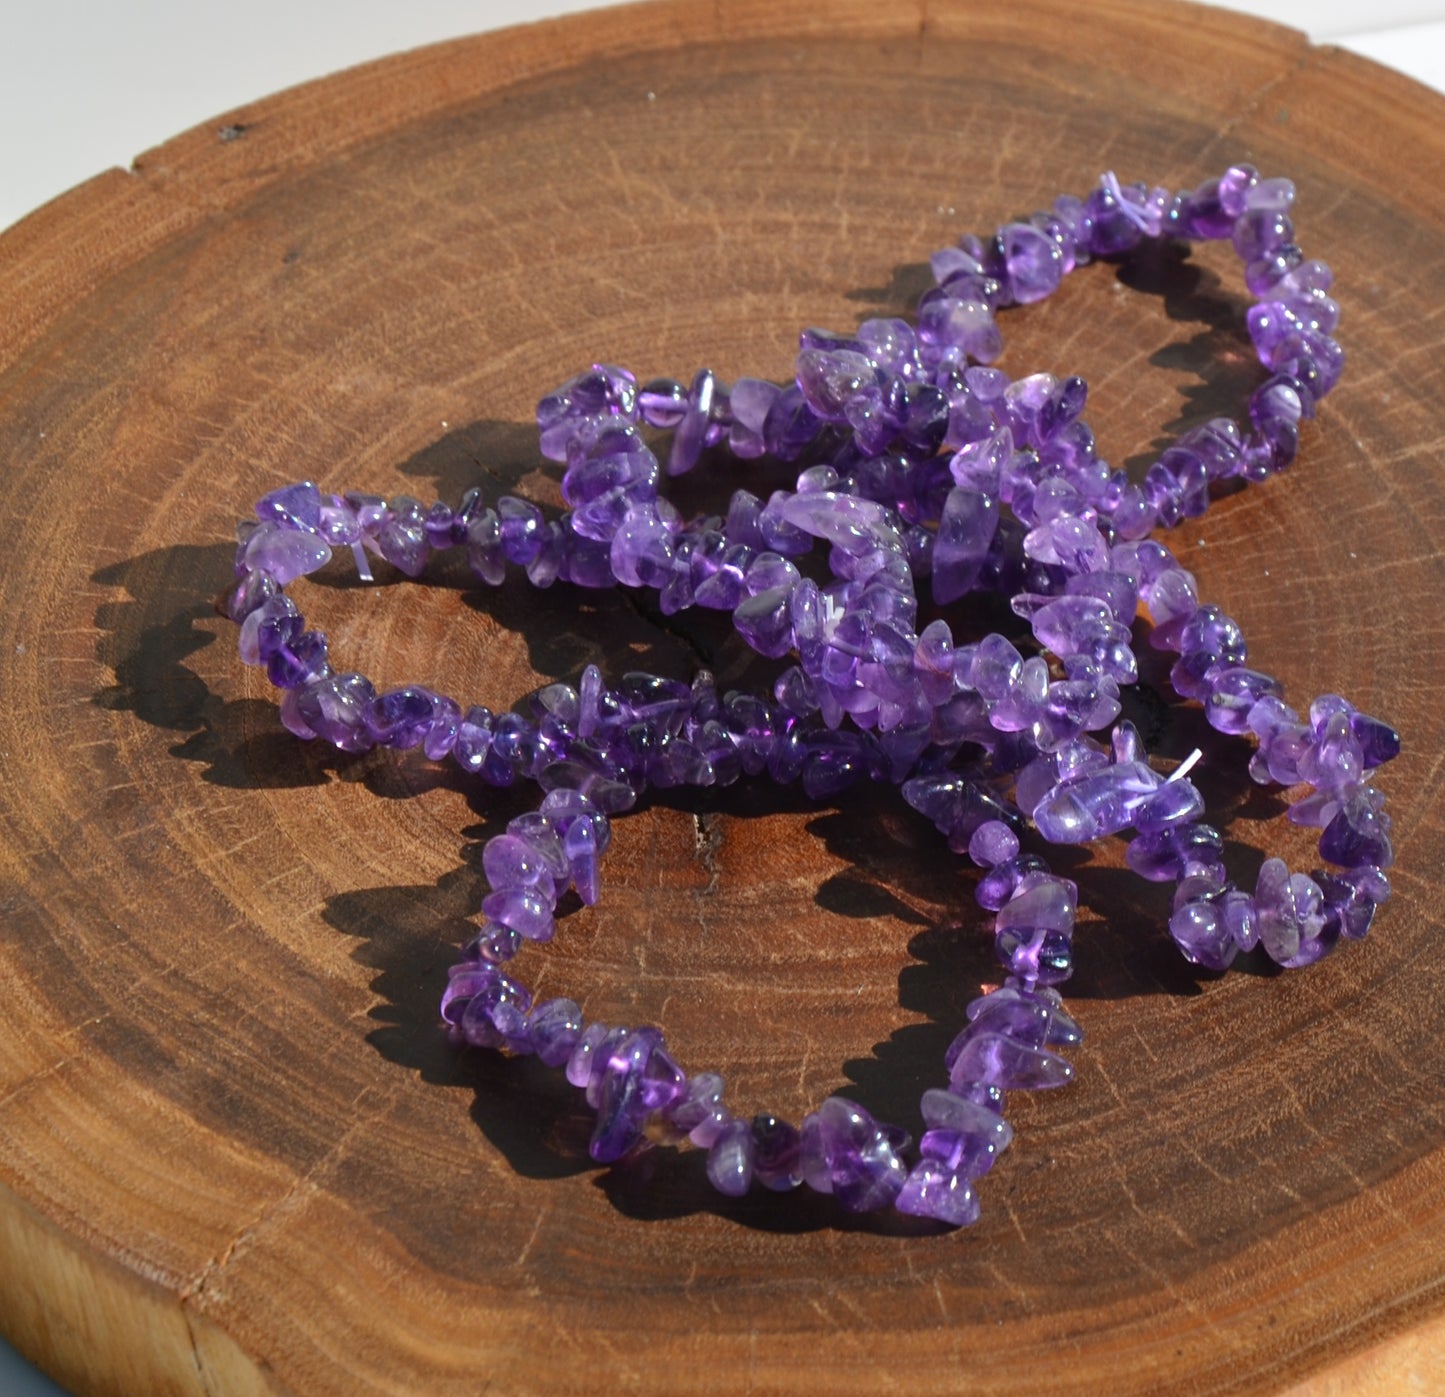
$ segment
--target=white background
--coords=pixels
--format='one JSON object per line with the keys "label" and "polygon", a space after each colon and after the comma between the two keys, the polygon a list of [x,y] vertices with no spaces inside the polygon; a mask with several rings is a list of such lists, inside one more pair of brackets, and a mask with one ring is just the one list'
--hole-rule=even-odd
{"label": "white background", "polygon": [[[173,135],[277,90],[381,56],[457,36],[598,6],[594,0],[303,0],[10,0],[0,0],[0,229],[105,168],[128,165],[136,155]],[[1301,29],[1317,42],[1335,43],[1400,70],[1445,93],[1445,0],[1239,0],[1232,7]],[[37,1373],[0,1340],[0,1393],[7,1397],[61,1397],[61,1390]]]}
{"label": "white background", "polygon": [[[192,126],[286,87],[383,55],[469,33],[594,7],[595,0],[231,0],[0,0],[0,228],[108,166],[128,166],[135,155]],[[1445,0],[1241,0],[1233,6],[1305,30],[1312,39],[1341,44],[1445,90]],[[1086,22],[1087,0],[1081,0],[1080,22]]]}

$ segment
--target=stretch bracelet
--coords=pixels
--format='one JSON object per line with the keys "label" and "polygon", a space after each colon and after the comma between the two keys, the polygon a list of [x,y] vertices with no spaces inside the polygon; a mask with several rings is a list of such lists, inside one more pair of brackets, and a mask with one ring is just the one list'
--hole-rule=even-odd
{"label": "stretch bracelet", "polygon": [[[1330,270],[1293,243],[1293,185],[1239,166],[1185,194],[1103,178],[1093,192],[938,253],[915,320],[869,319],[850,335],[803,331],[793,382],[652,379],[600,363],[542,398],[537,411],[542,455],[561,464],[565,513],[551,520],[532,502],[469,491],[456,507],[294,485],[267,494],[240,533],[236,583],[222,607],[240,626],[240,654],[282,689],[281,719],[294,734],[349,750],[417,748],[495,786],[535,782],[540,803],[485,844],[483,922],[451,971],[440,1017],[457,1042],[529,1055],[564,1071],[598,1113],[589,1152],[606,1164],[662,1138],[700,1146],[712,1185],[727,1195],[808,1185],[853,1212],[889,1207],[962,1226],[979,1216],[974,1185],[1011,1141],[1004,1093],[1068,1083],[1066,1050],[1083,1038],[1056,989],[1072,974],[1077,885],[1051,872],[1037,848],[1128,833],[1127,865],[1146,879],[1175,883],[1169,933],[1190,962],[1216,972],[1257,947],[1284,968],[1305,966],[1366,931],[1389,892],[1389,821],[1370,773],[1399,753],[1398,734],[1334,694],[1294,711],[1275,678],[1251,665],[1239,624],[1210,604],[1154,531],[1203,514],[1218,481],[1262,481],[1294,462],[1301,427],[1342,371]],[[762,776],[830,802],[859,780],[890,783],[980,870],[974,897],[989,914],[1004,983],[975,999],[944,1060],[947,1084],[923,1093],[921,1141],[837,1095],[794,1126],[774,1115],[733,1116],[716,1073],[685,1074],[655,1028],[587,1022],[573,999],[534,1000],[510,964],[527,941],[549,941],[563,892],[595,904],[612,822],[650,787],[721,786]],[[372,558],[419,578],[433,557],[457,549],[489,586],[519,567],[533,585],[637,588],[666,616],[694,606],[729,612],[738,635],[759,655],[782,662],[769,692],[719,691],[711,675],[606,677],[594,666],[500,714],[415,685],[381,693],[360,673],[334,671],[325,635],[308,628],[284,587],[325,565],[341,546],[370,582]],[[1162,239],[1231,239],[1255,302],[1246,323],[1268,377],[1251,393],[1244,422],[1218,417],[1181,435],[1136,482],[1101,458],[1084,417],[1084,380],[1037,374],[1014,381],[991,364],[1003,348],[995,312],[1044,298],[1076,267]],[[1176,655],[1168,682],[1220,732],[1236,735],[1254,781],[1304,789],[1288,818],[1318,828],[1325,871],[1293,874],[1280,858],[1266,858],[1251,891],[1234,886],[1190,771],[1200,754],[1158,771],[1123,711],[1120,692],[1139,678],[1131,628],[1143,612],[1150,646]],[[724,514],[685,521],[661,489],[712,453],[797,463],[795,483],[762,499],[739,489]],[[1003,594],[1028,634],[955,638],[967,596]],[[919,628],[921,582],[938,615]]]}

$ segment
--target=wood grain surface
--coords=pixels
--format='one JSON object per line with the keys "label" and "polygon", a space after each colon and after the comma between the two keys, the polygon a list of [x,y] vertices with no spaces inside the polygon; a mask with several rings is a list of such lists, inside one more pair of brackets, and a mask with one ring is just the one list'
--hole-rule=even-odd
{"label": "wood grain surface", "polygon": [[[1243,16],[1151,0],[981,5],[679,0],[457,42],[358,69],[217,119],[46,206],[0,239],[0,771],[0,1332],[79,1393],[871,1392],[1168,1392],[1438,1390],[1445,1385],[1445,974],[1437,942],[1442,881],[1440,456],[1445,437],[1445,103],[1396,74]],[[984,1220],[964,1234],[839,1216],[824,1198],[711,1195],[696,1154],[660,1149],[623,1168],[592,1166],[575,1093],[534,1063],[449,1051],[436,1027],[436,998],[483,890],[479,845],[526,803],[393,753],[348,757],[292,740],[210,601],[229,576],[232,528],[261,493],[292,479],[453,500],[470,484],[560,501],[529,424],[536,396],[597,357],[653,373],[788,376],[798,328],[912,311],[933,249],[1117,172],[1187,186],[1242,158],[1298,181],[1301,242],[1336,268],[1350,365],[1287,476],[1222,500],[1173,542],[1295,700],[1338,689],[1403,729],[1407,751],[1386,779],[1397,829],[1396,894],[1368,941],[1301,973],[1192,974],[1167,943],[1165,894],[1121,874],[1117,848],[1061,859],[1082,885],[1074,1006],[1089,1035],[1069,1091],[1012,1101],[1018,1143],[981,1189]],[[660,799],[618,823],[604,901],[527,958],[530,981],[607,1021],[660,1021],[684,1066],[724,1071],[734,1105],[797,1117],[835,1090],[910,1124],[968,999],[995,973],[964,869],[891,793],[849,795],[827,809],[742,786],[712,798]],[[639,667],[686,676],[704,659],[731,683],[766,679],[718,626],[666,624],[621,594],[356,581],[341,567],[295,589],[343,664],[506,708],[542,679]],[[1084,271],[1046,304],[1005,316],[1007,369],[1084,373],[1102,451],[1135,466],[1182,425],[1240,407],[1255,381],[1237,264],[1216,248]],[[1274,852],[1311,867],[1309,839],[1242,777],[1243,754],[1182,705],[1153,713],[1164,752],[1206,747],[1202,784],[1243,876]],[[735,486],[784,483],[781,468],[715,463],[680,493],[685,509],[720,509]]]}

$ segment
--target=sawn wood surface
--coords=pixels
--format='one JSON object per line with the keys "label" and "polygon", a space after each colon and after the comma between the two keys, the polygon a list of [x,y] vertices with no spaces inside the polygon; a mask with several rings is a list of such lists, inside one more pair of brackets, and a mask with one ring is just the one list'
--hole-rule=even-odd
{"label": "sawn wood surface", "polygon": [[[680,0],[459,41],[357,69],[220,117],[55,201],[0,237],[0,1332],[79,1393],[1168,1392],[1439,1390],[1445,1386],[1445,964],[1437,945],[1445,841],[1440,806],[1445,102],[1396,74],[1246,17],[1156,0],[791,4]],[[1301,973],[1192,974],[1166,941],[1166,894],[1122,873],[1117,846],[1060,858],[1082,889],[1073,1005],[1088,1034],[1069,1090],[1010,1101],[1017,1143],[981,1188],[983,1221],[963,1234],[840,1216],[825,1198],[712,1195],[695,1154],[664,1149],[612,1171],[591,1165],[576,1094],[536,1064],[450,1050],[434,1006],[483,890],[480,844],[528,803],[394,753],[347,757],[293,740],[211,601],[230,576],[232,529],[264,491],[293,480],[454,501],[473,483],[559,505],[558,473],[535,453],[535,398],[595,358],[654,374],[788,377],[798,328],[912,312],[932,250],[1116,172],[1189,186],[1241,159],[1296,180],[1301,243],[1336,268],[1349,365],[1288,475],[1223,499],[1171,541],[1296,701],[1337,690],[1401,728],[1407,751],[1384,779],[1396,825],[1395,895],[1368,939]],[[746,787],[653,802],[618,822],[602,900],[521,965],[539,994],[570,993],[604,1021],[660,1022],[684,1067],[723,1071],[734,1107],[799,1117],[832,1091],[909,1124],[971,997],[996,974],[965,869],[889,790],[813,809],[795,795]],[[623,594],[357,581],[339,564],[294,592],[346,666],[506,708],[542,680],[639,668],[761,686],[771,673],[705,619],[668,623]],[[1137,467],[1184,425],[1241,407],[1256,381],[1238,263],[1214,248],[1082,271],[1046,304],[1004,316],[1009,371],[1083,372],[1103,454]],[[1152,710],[1161,751],[1206,750],[1200,780],[1243,877],[1274,852],[1311,868],[1310,839],[1242,775],[1247,749],[1161,701]],[[689,512],[787,483],[783,468],[714,461],[678,491]]]}

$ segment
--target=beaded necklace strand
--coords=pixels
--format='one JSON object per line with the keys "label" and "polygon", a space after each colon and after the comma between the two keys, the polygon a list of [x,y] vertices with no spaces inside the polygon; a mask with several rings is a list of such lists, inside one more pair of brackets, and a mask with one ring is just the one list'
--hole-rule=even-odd
{"label": "beaded necklace strand", "polygon": [[[808,1185],[853,1212],[888,1207],[964,1226],[980,1213],[974,1185],[1011,1141],[1004,1093],[1061,1086],[1073,1077],[1062,1054],[1083,1039],[1056,988],[1071,975],[1077,888],[1019,840],[1073,845],[1128,832],[1127,865],[1146,879],[1176,884],[1169,932],[1188,961],[1217,972],[1257,946],[1284,968],[1305,966],[1366,931],[1389,890],[1389,821],[1369,773],[1399,753],[1398,734],[1334,694],[1315,699],[1304,716],[1284,703],[1279,681],[1250,665],[1243,633],[1152,534],[1204,513],[1216,482],[1265,480],[1295,460],[1301,426],[1342,372],[1331,271],[1294,244],[1292,184],[1241,165],[1183,194],[1104,177],[1093,191],[939,252],[915,321],[871,319],[850,335],[803,331],[794,382],[638,379],[626,369],[596,364],[539,402],[541,453],[564,466],[559,519],[512,495],[489,506],[475,488],[457,506],[322,491],[310,481],[270,492],[240,531],[236,581],[222,608],[240,627],[240,654],[282,690],[281,719],[294,734],[349,750],[417,748],[495,786],[534,781],[541,802],[485,844],[483,923],[451,971],[440,1014],[456,1042],[536,1056],[584,1091],[597,1117],[589,1152],[599,1163],[619,1160],[655,1133],[705,1149],[707,1178],[724,1195]],[[557,900],[568,888],[595,904],[613,819],[651,787],[722,786],[754,776],[800,786],[811,801],[829,801],[861,779],[890,783],[981,871],[974,897],[992,917],[1003,984],[973,1000],[943,1063],[948,1083],[923,1093],[920,1143],[843,1097],[829,1097],[797,1127],[772,1115],[732,1116],[717,1073],[684,1074],[657,1029],[588,1023],[572,999],[534,1000],[509,964],[526,942],[552,938]],[[769,693],[719,692],[713,680],[629,674],[610,687],[595,665],[500,715],[415,685],[380,693],[364,675],[332,669],[325,635],[309,628],[283,587],[327,564],[335,547],[349,548],[365,581],[375,556],[415,579],[435,554],[463,548],[473,574],[493,586],[519,566],[532,584],[644,589],[666,615],[694,606],[730,612],[737,634],[762,657],[787,661]],[[1082,378],[1037,374],[1014,381],[991,365],[1002,349],[996,311],[1047,297],[1074,268],[1161,239],[1231,239],[1255,300],[1245,320],[1267,378],[1250,396],[1245,423],[1218,417],[1181,435],[1136,482],[1097,455]],[[1254,738],[1247,769],[1257,783],[1307,787],[1287,817],[1322,829],[1318,852],[1334,870],[1292,874],[1280,858],[1265,859],[1252,892],[1231,884],[1187,760],[1162,776],[1122,711],[1119,690],[1139,677],[1130,628],[1143,608],[1151,647],[1176,655],[1169,684],[1219,731]],[[726,515],[684,521],[659,486],[695,467],[708,449],[802,464],[793,490],[734,494]],[[938,608],[983,591],[1003,595],[1032,632],[1024,650],[1000,633],[960,645],[943,618],[916,629],[921,578]],[[672,434],[661,463],[643,429]]]}

